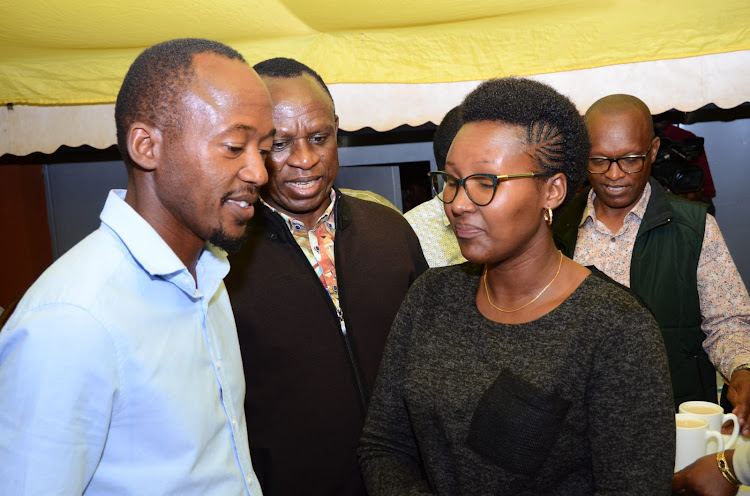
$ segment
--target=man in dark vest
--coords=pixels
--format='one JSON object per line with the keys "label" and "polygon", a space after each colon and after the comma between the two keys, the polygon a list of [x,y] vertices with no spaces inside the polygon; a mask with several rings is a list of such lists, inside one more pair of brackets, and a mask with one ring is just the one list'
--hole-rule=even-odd
{"label": "man in dark vest", "polygon": [[585,115],[592,145],[588,166],[588,179],[592,186],[577,196],[557,220],[554,228],[557,242],[564,253],[583,265],[593,265],[617,281],[631,288],[653,312],[660,325],[667,350],[676,406],[687,400],[717,401],[715,367],[729,383],[728,398],[740,420],[744,435],[750,434],[750,299],[713,216],[707,214],[705,205],[687,201],[665,192],[658,182],[649,178],[651,165],[658,152],[660,140],[655,136],[650,111],[643,101],[629,95],[610,95],[595,102]]}
{"label": "man in dark vest", "polygon": [[256,206],[256,216],[249,228],[245,248],[231,257],[232,271],[225,281],[235,314],[247,386],[245,406],[253,465],[265,496],[364,496],[365,492],[357,461],[356,451],[370,396],[388,332],[408,287],[427,267],[416,235],[400,213],[381,204],[351,196],[333,186],[339,166],[337,144],[338,119],[331,96],[321,77],[308,66],[289,58],[274,58],[255,65],[271,95],[276,132],[266,163],[269,181],[261,191],[262,202]]}

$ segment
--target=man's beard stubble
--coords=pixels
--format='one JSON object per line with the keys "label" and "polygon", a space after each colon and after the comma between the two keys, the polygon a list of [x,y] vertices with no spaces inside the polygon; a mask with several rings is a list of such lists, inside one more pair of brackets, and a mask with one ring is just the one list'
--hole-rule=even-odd
{"label": "man's beard stubble", "polygon": [[249,225],[247,226],[240,237],[229,237],[222,226],[215,230],[208,239],[210,243],[220,248],[228,253],[235,253],[239,251],[247,237]]}

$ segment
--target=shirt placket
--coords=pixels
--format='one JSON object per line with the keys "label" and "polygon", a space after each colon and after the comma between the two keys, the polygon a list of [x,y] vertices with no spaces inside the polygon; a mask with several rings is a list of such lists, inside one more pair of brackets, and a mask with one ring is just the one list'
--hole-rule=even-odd
{"label": "shirt placket", "polygon": [[217,334],[213,332],[209,321],[208,306],[210,298],[201,297],[201,306],[203,321],[203,330],[218,386],[220,401],[228,421],[232,440],[232,447],[243,477],[247,494],[254,494],[251,488],[253,484],[251,461],[243,450],[239,450],[238,446],[246,442],[241,431],[242,427],[240,421],[241,417],[232,405],[237,404],[234,397],[234,391],[226,386],[228,381],[223,360],[222,343]]}
{"label": "shirt placket", "polygon": [[324,221],[310,235],[310,241],[313,248],[313,253],[321,270],[320,278],[321,282],[326,288],[335,307],[338,319],[343,332],[345,333],[346,331],[339,299],[335,262],[333,259],[333,246],[331,234]]}

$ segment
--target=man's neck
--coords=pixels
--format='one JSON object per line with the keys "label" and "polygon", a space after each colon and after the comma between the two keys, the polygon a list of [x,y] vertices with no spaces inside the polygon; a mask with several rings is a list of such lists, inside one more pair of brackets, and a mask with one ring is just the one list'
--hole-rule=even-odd
{"label": "man's neck", "polygon": [[286,218],[292,219],[303,224],[306,231],[314,230],[317,226],[319,221],[322,217],[335,201],[337,197],[332,190],[329,194],[329,199],[324,202],[314,211],[306,212],[302,213],[298,212],[296,213],[285,210],[261,197],[262,202],[273,211],[281,215]]}
{"label": "man's neck", "polygon": [[605,205],[597,198],[595,198],[593,203],[596,214],[596,219],[606,226],[612,233],[617,233],[623,226],[625,217],[632,209],[634,205],[623,208],[610,208]]}
{"label": "man's neck", "polygon": [[[640,218],[643,214],[642,209],[638,207],[649,200],[645,197],[650,195],[650,186],[648,183],[635,202],[626,207],[618,208],[611,208],[606,205],[595,195],[593,201],[593,205],[597,221],[599,221],[607,227],[613,234],[619,232],[623,225],[625,219],[629,213],[635,211]],[[643,210],[646,209],[644,204]]]}
{"label": "man's neck", "polygon": [[185,226],[175,220],[160,202],[154,200],[153,196],[137,194],[137,189],[128,187],[125,200],[159,235],[186,267],[197,283],[196,268],[199,259],[205,245],[205,241],[199,238]]}

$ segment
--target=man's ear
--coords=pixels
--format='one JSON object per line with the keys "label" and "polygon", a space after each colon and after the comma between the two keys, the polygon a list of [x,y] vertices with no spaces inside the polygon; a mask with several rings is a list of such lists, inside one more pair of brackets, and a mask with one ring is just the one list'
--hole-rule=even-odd
{"label": "man's ear", "polygon": [[142,122],[135,122],[130,127],[127,136],[127,143],[128,153],[133,162],[143,169],[149,171],[156,168],[162,141],[162,135],[160,130],[153,126]]}
{"label": "man's ear", "polygon": [[335,130],[337,134],[339,127],[339,118],[337,114],[334,115],[335,119]]}
{"label": "man's ear", "polygon": [[659,148],[660,148],[660,138],[655,136],[654,140],[650,153],[651,164],[652,163],[656,160]]}
{"label": "man's ear", "polygon": [[567,177],[562,173],[557,173],[546,180],[546,200],[544,208],[548,207],[554,210],[563,203],[567,193]]}

